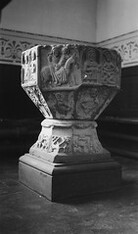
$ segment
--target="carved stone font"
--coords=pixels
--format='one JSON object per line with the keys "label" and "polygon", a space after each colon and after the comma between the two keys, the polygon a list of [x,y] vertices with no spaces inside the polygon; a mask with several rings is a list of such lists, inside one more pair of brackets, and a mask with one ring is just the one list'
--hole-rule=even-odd
{"label": "carved stone font", "polygon": [[109,152],[103,148],[98,138],[96,129],[97,125],[96,120],[102,112],[111,101],[120,88],[121,59],[117,52],[112,50],[75,44],[63,44],[61,45],[55,45],[37,46],[23,52],[22,55],[22,87],[33,102],[39,109],[45,118],[41,124],[42,128],[37,140],[30,149],[28,154],[26,154],[19,159],[19,180],[30,188],[52,201],[57,201],[71,197],[88,195],[96,192],[109,191],[116,188],[120,185],[121,177],[121,166],[112,159]]}
{"label": "carved stone font", "polygon": [[120,88],[121,60],[116,51],[103,48],[92,47],[83,45],[65,44],[60,45],[56,45],[36,46],[22,53],[22,86],[24,90],[41,112],[46,119],[42,123],[42,130],[35,144],[30,149],[30,154],[46,160],[50,162],[79,162],[109,159],[109,153],[102,146],[98,139],[95,121],[101,113],[111,101]]}

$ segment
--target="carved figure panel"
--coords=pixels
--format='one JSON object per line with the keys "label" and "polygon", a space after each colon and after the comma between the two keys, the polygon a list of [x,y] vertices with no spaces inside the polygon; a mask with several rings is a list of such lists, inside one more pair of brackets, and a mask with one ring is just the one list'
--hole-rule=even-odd
{"label": "carved figure panel", "polygon": [[61,45],[55,45],[37,46],[24,52],[22,55],[22,86],[28,95],[41,112],[46,119],[46,120],[42,122],[42,130],[35,144],[30,149],[30,154],[47,160],[51,162],[70,162],[67,156],[71,156],[71,162],[76,158],[82,162],[82,158],[85,161],[84,157],[91,161],[92,160],[103,160],[104,157],[109,159],[109,153],[104,149],[99,141],[96,130],[96,124],[94,121],[110,102],[120,87],[120,78],[121,62],[120,57],[115,51],[87,46],[81,45],[63,44]]}
{"label": "carved figure panel", "polygon": [[[37,46],[22,53],[22,86],[45,117],[49,118],[66,119],[83,119],[92,120],[96,119],[99,115],[110,102],[120,87],[120,81],[121,61],[119,56],[116,51],[100,48],[75,44],[64,44],[60,45],[55,45]],[[37,101],[33,100],[37,97]]]}
{"label": "carved figure panel", "polygon": [[65,45],[55,45],[51,47],[51,51],[48,55],[47,59],[48,63],[41,69],[41,76],[42,88],[44,89],[58,87],[64,87],[68,86],[70,87],[81,84],[81,75],[79,55],[77,48],[75,45],[71,45],[67,44]]}
{"label": "carved figure panel", "polygon": [[38,84],[38,55],[37,56],[38,52],[37,47],[32,48],[34,49],[30,49],[23,53],[22,54],[21,59],[22,65],[21,76],[22,86],[23,86],[26,85],[24,86],[34,85]]}
{"label": "carved figure panel", "polygon": [[75,117],[73,116],[75,104],[74,93],[73,91],[60,91],[62,92],[56,91],[58,92],[49,92],[47,95],[47,101],[48,105],[51,110],[54,117],[54,118],[61,119],[71,119]]}
{"label": "carved figure panel", "polygon": [[82,70],[83,82],[89,84],[89,83],[96,84],[117,86],[120,87],[119,76],[120,78],[120,70],[121,72],[120,65],[120,56],[117,56],[116,52],[112,50],[109,50],[111,51],[101,48],[87,47],[83,50],[82,55]]}
{"label": "carved figure panel", "polygon": [[73,152],[76,154],[100,154],[104,153],[104,149],[101,144],[98,138],[96,130],[97,125],[96,122],[83,122],[83,121],[78,124],[77,123],[73,125]]}
{"label": "carved figure panel", "polygon": [[113,95],[112,96],[113,91],[112,88],[106,87],[107,86],[99,87],[101,86],[97,86],[93,87],[85,87],[85,88],[78,91],[76,106],[76,118],[79,119],[95,119],[95,116],[96,118],[98,114],[101,109],[103,110],[106,105],[107,101],[109,105],[109,103],[112,99]]}
{"label": "carved figure panel", "polygon": [[81,45],[66,44],[64,45],[55,45],[51,46],[50,52],[45,59],[46,62],[45,65],[41,66],[41,81],[43,90],[51,89],[56,88],[66,88],[66,87],[70,88],[76,86],[76,87],[82,84],[103,84],[115,86],[120,87],[119,77],[121,68],[120,66],[121,62],[120,57],[116,51],[93,47]]}

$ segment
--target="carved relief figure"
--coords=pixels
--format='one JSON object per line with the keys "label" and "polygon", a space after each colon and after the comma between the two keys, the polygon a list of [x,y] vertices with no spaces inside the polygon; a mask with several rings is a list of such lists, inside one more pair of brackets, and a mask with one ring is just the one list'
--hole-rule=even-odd
{"label": "carved relief figure", "polygon": [[89,122],[87,126],[85,122],[80,125],[75,125],[73,133],[73,149],[74,153],[81,154],[86,154],[99,153],[103,152],[103,148],[100,142],[99,141],[96,131],[96,123],[91,124]]}
{"label": "carved relief figure", "polygon": [[55,45],[57,46],[53,46],[49,55],[48,56],[48,65],[42,68],[41,73],[41,78],[43,81],[43,87],[45,86],[46,88],[50,87],[65,86],[70,86],[77,85],[80,83],[81,79],[81,73],[79,67],[79,61],[78,63],[79,58],[78,51],[74,49],[76,48],[73,46],[65,45],[67,46],[59,45]]}
{"label": "carved relief figure", "polygon": [[98,81],[100,70],[101,65],[100,64],[100,55],[99,51],[95,48],[89,48],[89,47],[85,49],[82,54],[82,66],[83,78],[83,82],[88,83],[97,83]]}
{"label": "carved relief figure", "polygon": [[109,51],[106,50],[108,49],[100,48],[89,48],[89,47],[85,50],[83,51],[82,56],[82,64],[83,78],[83,82],[88,83],[114,85],[115,85],[117,82],[119,87],[120,86],[119,82],[118,77],[120,77],[120,65],[119,67],[120,61],[120,57],[118,56],[116,56],[116,52],[111,50]]}
{"label": "carved relief figure", "polygon": [[72,118],[74,109],[74,96],[73,91],[69,92],[65,92],[66,91],[62,92],[58,92],[52,93],[48,96],[48,102],[47,100],[48,105],[53,111],[54,112],[54,116],[59,119],[59,118],[64,119],[68,119]]}
{"label": "carved relief figure", "polygon": [[97,95],[98,91],[97,88],[89,88],[91,89],[87,88],[89,89],[84,90],[79,93],[78,98],[76,105],[76,113],[78,118],[81,119],[91,119],[92,115],[94,112],[97,106],[98,102]]}
{"label": "carved relief figure", "polygon": [[75,153],[81,153],[79,154],[83,153],[87,153],[86,154],[90,153],[90,148],[89,150],[90,146],[89,148],[90,144],[90,137],[85,135],[83,136],[76,135],[75,137],[74,135],[73,142],[73,149]]}

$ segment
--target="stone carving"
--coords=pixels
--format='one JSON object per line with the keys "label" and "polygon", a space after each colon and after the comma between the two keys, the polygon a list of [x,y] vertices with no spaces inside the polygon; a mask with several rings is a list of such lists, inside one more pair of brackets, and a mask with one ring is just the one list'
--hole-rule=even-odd
{"label": "stone carving", "polygon": [[22,53],[22,86],[30,98],[43,114],[46,119],[42,123],[42,130],[37,141],[30,149],[30,154],[47,160],[51,162],[68,162],[71,160],[78,160],[81,162],[87,160],[98,160],[109,159],[110,155],[102,146],[97,136],[95,120],[110,102],[120,88],[120,79],[121,63],[120,56],[114,51],[103,48],[99,48],[75,44],[63,44],[61,45],[55,45],[37,46]]}
{"label": "stone carving", "polygon": [[98,104],[97,93],[97,89],[95,88],[90,88],[88,87],[87,89],[83,90],[80,92],[79,91],[78,99],[76,103],[76,109],[77,117],[81,119],[84,119],[84,115],[86,119],[91,119],[92,115],[95,111],[96,108],[99,103]]}
{"label": "stone carving", "polygon": [[50,139],[48,135],[42,135],[44,136],[39,136],[39,138],[37,142],[31,147],[30,152],[33,154],[35,154],[35,150],[39,151],[39,150],[44,152],[46,157],[46,154],[48,154],[52,156],[54,156],[62,154],[66,154],[71,152],[71,143],[70,145],[71,138],[67,137],[62,137],[53,135]]}
{"label": "stone carving", "polygon": [[64,46],[62,45],[58,45],[52,46],[51,50],[48,56],[48,64],[42,68],[41,73],[41,79],[43,84],[43,88],[47,87],[49,88],[61,86],[66,86],[64,85],[69,84],[69,86],[79,85],[81,81],[80,78],[81,76],[79,66],[79,57],[78,52],[74,45],[68,45],[68,44]]}
{"label": "stone carving", "polygon": [[99,154],[104,153],[104,150],[100,142],[99,141],[97,134],[96,129],[97,126],[95,122],[91,122],[91,124],[86,122],[87,123],[82,123],[78,125],[79,124],[74,124],[73,135],[73,152],[76,154]]}
{"label": "stone carving", "polygon": [[74,95],[73,91],[69,92],[63,91],[61,92],[57,92],[51,93],[49,94],[47,99],[47,103],[49,107],[52,111],[53,116],[57,119],[69,119],[73,118],[74,107],[75,105]]}
{"label": "stone carving", "polygon": [[130,62],[131,65],[131,63],[133,64],[137,61],[138,57],[138,40],[132,40],[128,41],[125,41],[127,42],[123,43],[113,46],[113,49],[117,51],[121,56],[122,60],[122,63],[125,65],[123,66],[127,66]]}
{"label": "stone carving", "polygon": [[[66,119],[83,119],[92,120],[96,119],[99,115],[110,102],[120,87],[120,73],[121,69],[120,64],[120,56],[114,51],[103,48],[98,48],[75,44],[65,44],[61,45],[56,45],[36,46],[22,53],[22,86],[36,105],[47,118]],[[42,106],[38,101],[41,98],[43,102]]]}
{"label": "stone carving", "polygon": [[85,42],[68,39],[50,36],[48,36],[36,34],[25,32],[18,31],[0,28],[0,60],[2,63],[9,64],[20,65],[21,61],[21,53],[24,51],[37,45],[41,42],[41,44],[45,45],[45,44],[49,45],[48,44],[74,43],[87,44],[93,45],[94,43]]}
{"label": "stone carving", "polygon": [[105,106],[111,101],[113,92],[112,88],[106,87],[107,86],[100,87],[102,86],[96,87],[96,86],[94,87],[86,87],[78,92],[78,97],[76,103],[76,118],[79,119],[96,119],[98,114],[101,109],[104,109],[104,105]]}
{"label": "stone carving", "polygon": [[41,81],[43,90],[49,90],[54,88],[58,88],[58,86],[61,88],[66,87],[70,88],[76,86],[76,87],[82,84],[82,83],[87,84],[102,84],[109,85],[113,86],[114,85],[119,87],[120,85],[118,78],[120,74],[120,56],[117,56],[116,51],[108,51],[105,49],[98,48],[80,45],[70,45],[59,45],[51,46],[50,52],[47,56],[47,64],[41,68]]}
{"label": "stone carving", "polygon": [[[52,120],[50,121],[46,121],[48,122],[43,121],[42,126],[42,130],[40,134],[39,135],[38,139],[34,145],[30,148],[30,153],[35,155],[38,152],[43,152],[44,154],[44,159],[46,155],[46,154],[52,156],[70,154],[72,153],[72,147],[71,149],[72,143],[71,135],[70,137],[65,131],[65,134],[61,136],[60,134],[59,136],[58,130],[55,134],[53,128],[57,125],[53,123],[56,121]],[[61,126],[56,128],[62,128],[62,126]],[[40,154],[41,156],[41,153]]]}
{"label": "stone carving", "polygon": [[92,48],[94,47],[88,48],[86,46],[86,50],[85,48],[82,55],[82,68],[83,82],[86,84],[93,84],[114,85],[118,85],[118,87],[120,86],[118,78],[120,75],[120,65],[119,67],[120,61],[120,57],[118,56],[116,56],[116,52],[111,50],[109,51],[99,48]]}
{"label": "stone carving", "polygon": [[14,60],[16,59],[19,60],[21,56],[21,52],[22,52],[19,44],[14,41],[14,40],[10,42],[7,40],[2,39],[1,42],[2,47],[1,50],[2,54],[4,54],[6,58],[10,58]]}
{"label": "stone carving", "polygon": [[138,64],[138,31],[134,31],[136,32],[133,32],[110,39],[103,42],[99,43],[99,47],[100,46],[115,50],[116,51],[120,54],[122,62],[121,66],[124,67],[134,66]]}
{"label": "stone carving", "polygon": [[30,49],[29,49],[25,52],[23,52],[21,58],[22,68],[21,72],[22,70],[21,76],[22,86],[26,86],[37,85],[38,83],[38,65],[39,67],[38,60],[38,53],[37,46]]}
{"label": "stone carving", "polygon": [[52,115],[48,106],[41,92],[37,86],[29,86],[27,87],[23,87],[25,91],[30,98],[33,102],[43,115],[46,118],[52,118]]}
{"label": "stone carving", "polygon": [[[97,160],[106,158],[106,160],[110,156],[105,149],[104,149],[99,141],[96,130],[97,124],[94,122],[85,121],[85,122],[80,121],[76,121],[70,122],[70,125],[68,125],[68,121],[64,121],[48,120],[44,120],[42,123],[42,130],[36,142],[30,149],[30,153],[38,157],[42,157],[43,159],[47,159],[48,161],[53,160],[53,157],[57,156],[62,157],[66,156],[64,159],[64,161],[68,160],[67,156],[73,156],[75,159],[75,156],[83,155],[86,157],[92,155],[96,156],[99,155],[98,159]],[[92,159],[96,161],[96,158]],[[52,157],[51,159],[49,158]],[[80,160],[81,162],[81,157]]]}
{"label": "stone carving", "polygon": [[0,38],[0,60],[7,62],[12,62],[14,64],[20,64],[21,60],[21,55],[22,51],[26,50],[35,45],[36,44],[29,43],[31,42],[23,41],[18,41],[16,38],[12,40],[5,38]]}
{"label": "stone carving", "polygon": [[27,94],[40,111],[46,119],[47,118],[52,118],[52,115],[50,110],[39,88],[38,81],[38,52],[37,47],[32,48],[34,49],[30,49],[25,52],[22,53],[21,61],[22,61],[21,79],[21,83],[23,88]]}
{"label": "stone carving", "polygon": [[[138,64],[138,30],[134,31],[135,32],[128,33],[125,35],[121,35],[117,37],[107,40],[103,42],[95,43],[91,43],[72,40],[64,39],[56,37],[52,37],[48,36],[33,34],[32,33],[20,32],[12,30],[6,29],[0,29],[0,36],[1,34],[0,43],[0,60],[2,63],[11,64],[16,64],[20,65],[21,61],[21,52],[30,48],[40,43],[44,45],[46,44],[63,43],[75,43],[84,44],[88,46],[93,46],[97,47],[99,46],[108,48],[116,50],[121,56],[122,60],[122,67],[126,67],[133,66]],[[94,62],[93,64],[93,73],[94,71],[94,66],[96,70],[96,68]]]}

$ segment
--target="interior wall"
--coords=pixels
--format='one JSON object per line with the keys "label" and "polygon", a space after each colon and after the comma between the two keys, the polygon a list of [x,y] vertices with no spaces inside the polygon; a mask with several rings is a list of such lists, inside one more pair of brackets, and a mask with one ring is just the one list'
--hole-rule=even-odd
{"label": "interior wall", "polygon": [[131,32],[138,29],[138,1],[136,0],[98,0],[97,5],[97,12],[96,41],[98,42],[112,38],[123,34]]}
{"label": "interior wall", "polygon": [[53,36],[66,38],[80,40],[84,41],[95,42],[96,38],[95,25],[96,27],[96,0],[36,0],[12,0],[12,2],[4,8],[2,12],[1,23],[1,28],[16,30],[38,34]]}
{"label": "interior wall", "polygon": [[[25,92],[21,87],[21,68],[20,66],[4,64],[0,64],[0,110],[1,108],[0,115],[0,119],[1,120],[6,119],[15,119],[36,118],[42,118],[42,116],[40,112],[28,97]],[[1,121],[0,121],[0,128],[2,123]]]}
{"label": "interior wall", "polygon": [[1,28],[16,30],[38,34],[60,37],[91,42],[99,42],[105,40],[130,32],[138,29],[138,13],[138,0],[38,0],[13,0],[2,10],[1,23]]}

